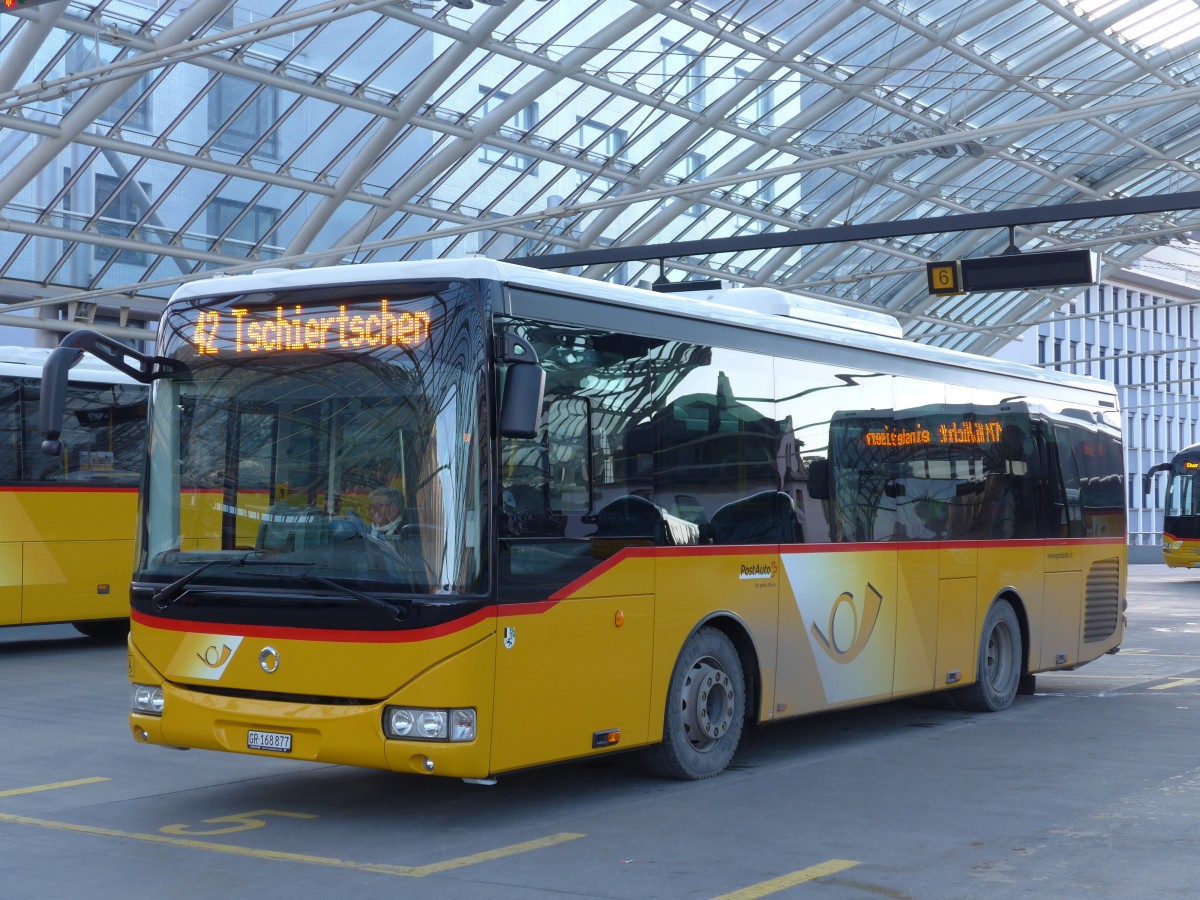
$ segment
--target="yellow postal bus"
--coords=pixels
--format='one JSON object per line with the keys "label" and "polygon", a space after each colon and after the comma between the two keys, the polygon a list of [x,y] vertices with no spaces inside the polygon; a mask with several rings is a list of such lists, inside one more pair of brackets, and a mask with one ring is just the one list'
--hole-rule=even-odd
{"label": "yellow postal bus", "polygon": [[1164,562],[1170,567],[1192,568],[1200,566],[1200,445],[1192,445],[1177,452],[1170,461],[1153,466],[1143,477],[1143,494],[1150,495],[1155,477],[1162,472],[1167,473],[1164,509],[1162,544]]}
{"label": "yellow postal bus", "polygon": [[0,625],[70,622],[88,636],[115,636],[127,632],[130,576],[132,572],[137,490],[145,453],[146,387],[93,359],[71,371],[64,399],[63,453],[55,459],[42,454],[38,420],[43,365],[50,350],[0,346]]}
{"label": "yellow postal bus", "polygon": [[[147,480],[143,484],[129,654],[135,741],[479,779],[527,767],[638,748],[656,773],[693,780],[724,771],[746,726],[893,698],[942,691],[969,709],[1004,710],[1039,671],[1072,668],[1118,648],[1122,637],[1126,554],[1122,482],[1119,408],[1111,385],[907,343],[894,319],[754,288],[695,297],[666,295],[475,259],[352,266],[223,278],[183,286],[167,305],[155,359],[128,354],[96,335],[74,334],[46,367],[52,381],[85,345],[153,384]],[[395,500],[403,510],[389,537],[376,533],[376,510]],[[219,489],[200,487],[211,471],[222,473]],[[56,411],[46,413],[52,451]]]}

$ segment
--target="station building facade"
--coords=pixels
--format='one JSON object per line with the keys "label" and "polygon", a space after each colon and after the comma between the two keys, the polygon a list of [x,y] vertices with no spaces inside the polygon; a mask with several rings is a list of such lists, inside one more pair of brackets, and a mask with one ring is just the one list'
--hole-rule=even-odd
{"label": "station building facade", "polygon": [[1169,255],[1156,254],[1086,290],[1056,311],[1052,317],[1005,346],[996,357],[1108,380],[1118,386],[1125,421],[1128,521],[1130,562],[1161,562],[1161,531],[1163,519],[1163,486],[1160,479],[1148,495],[1143,495],[1142,476],[1155,464],[1169,460],[1176,451],[1200,441],[1200,318],[1195,305],[1200,298],[1200,275]]}

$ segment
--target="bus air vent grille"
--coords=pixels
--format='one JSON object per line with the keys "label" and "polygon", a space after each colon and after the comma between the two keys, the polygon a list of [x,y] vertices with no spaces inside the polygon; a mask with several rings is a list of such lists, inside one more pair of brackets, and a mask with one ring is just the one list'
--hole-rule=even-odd
{"label": "bus air vent grille", "polygon": [[1119,591],[1120,571],[1119,560],[1115,557],[1095,561],[1088,574],[1086,589],[1086,602],[1084,624],[1084,642],[1100,641],[1109,637],[1116,631],[1119,620]]}

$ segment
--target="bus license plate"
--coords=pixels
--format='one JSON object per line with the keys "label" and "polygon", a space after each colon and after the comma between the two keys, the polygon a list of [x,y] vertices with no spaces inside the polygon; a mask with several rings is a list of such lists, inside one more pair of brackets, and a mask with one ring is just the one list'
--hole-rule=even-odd
{"label": "bus license plate", "polygon": [[292,748],[292,735],[284,733],[278,733],[250,730],[248,734],[247,743],[248,749],[257,750],[290,753]]}

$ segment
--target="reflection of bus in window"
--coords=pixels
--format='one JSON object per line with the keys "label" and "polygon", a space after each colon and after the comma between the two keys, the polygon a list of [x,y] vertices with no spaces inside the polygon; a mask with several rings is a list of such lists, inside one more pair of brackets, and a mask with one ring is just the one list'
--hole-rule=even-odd
{"label": "reflection of bus in window", "polygon": [[1160,473],[1166,473],[1166,488],[1163,509],[1162,544],[1164,561],[1169,567],[1200,568],[1200,445],[1193,445],[1179,451],[1167,462],[1153,466],[1143,477],[1143,493],[1149,496],[1156,476]]}
{"label": "reflection of bus in window", "polygon": [[828,513],[834,540],[963,540],[1038,539],[1124,535],[1121,441],[1102,411],[1067,410],[1056,416],[1022,400],[999,406],[981,407],[971,403],[943,404],[915,409],[837,412],[830,426]]}
{"label": "reflection of bus in window", "polygon": [[127,631],[129,582],[132,569],[136,494],[145,452],[146,387],[94,360],[72,369],[66,391],[62,455],[55,459],[42,455],[38,419],[43,362],[50,351],[32,348],[0,347],[0,574],[0,612],[0,625],[70,622],[82,633],[92,636],[118,635]]}
{"label": "reflection of bus in window", "polygon": [[[158,357],[139,363],[154,392],[131,618],[132,735],[139,741],[482,779],[520,768],[638,748],[655,772],[688,779],[715,775],[728,765],[745,725],[941,690],[968,708],[1003,710],[1035,672],[1078,666],[1120,645],[1126,548],[1120,514],[1088,517],[1084,478],[1120,476],[1116,401],[1111,385],[906,343],[893,318],[819,304],[763,309],[779,292],[725,291],[707,303],[474,259],[345,267],[225,278],[181,287],[163,315]],[[1024,480],[1027,505],[1003,538],[984,532],[989,474]],[[403,507],[402,526],[387,535],[369,517],[379,496]],[[913,431],[953,427],[937,446],[914,444]],[[1023,428],[1019,451],[998,452],[1008,423]],[[81,334],[76,340],[104,352],[103,338]]]}

